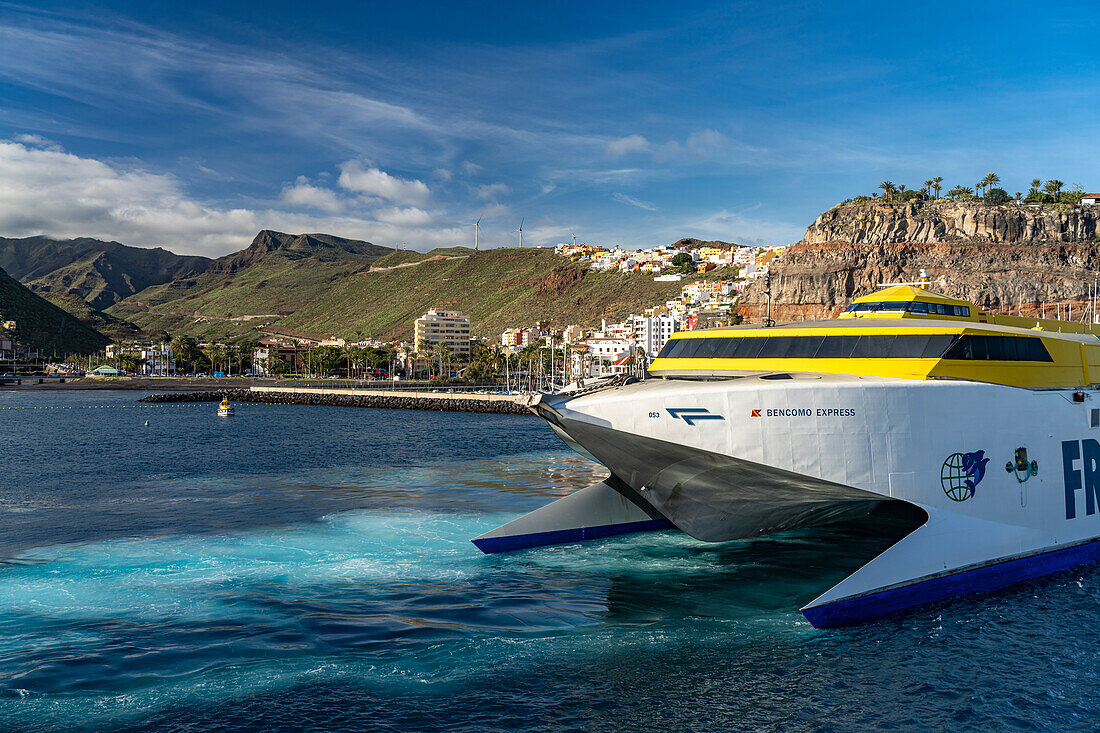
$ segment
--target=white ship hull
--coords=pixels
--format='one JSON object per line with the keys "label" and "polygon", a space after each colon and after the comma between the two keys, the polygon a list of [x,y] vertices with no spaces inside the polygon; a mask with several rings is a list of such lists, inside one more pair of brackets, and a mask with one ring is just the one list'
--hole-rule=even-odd
{"label": "white ship hull", "polygon": [[[925,602],[991,589],[1100,557],[1100,460],[1100,406],[1089,390],[1076,402],[1073,390],[1033,390],[964,381],[911,380],[836,375],[794,374],[707,381],[657,380],[600,390],[587,395],[544,398],[535,408],[568,441],[609,468],[614,478],[536,512],[474,540],[486,552],[672,526],[704,541],[722,541],[865,515],[881,502],[901,501],[923,510],[928,519],[905,538],[802,609],[815,627],[843,624]],[[1027,450],[1026,470],[1005,470],[1020,447]]]}

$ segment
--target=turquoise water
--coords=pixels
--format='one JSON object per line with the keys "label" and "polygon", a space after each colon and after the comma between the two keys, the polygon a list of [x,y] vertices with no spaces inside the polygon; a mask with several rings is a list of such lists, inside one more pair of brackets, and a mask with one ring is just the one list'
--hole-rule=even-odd
{"label": "turquoise water", "polygon": [[219,420],[212,405],[137,406],[134,393],[8,392],[0,397],[0,730],[322,730],[681,729],[863,730],[870,728],[1095,730],[1098,706],[1100,572],[1093,568],[1071,571],[993,595],[945,603],[849,629],[816,632],[796,610],[891,542],[900,529],[887,520],[873,530],[854,525],[713,545],[667,531],[493,556],[481,555],[468,539],[602,476],[600,468],[571,453],[534,417],[239,404],[237,416]]}

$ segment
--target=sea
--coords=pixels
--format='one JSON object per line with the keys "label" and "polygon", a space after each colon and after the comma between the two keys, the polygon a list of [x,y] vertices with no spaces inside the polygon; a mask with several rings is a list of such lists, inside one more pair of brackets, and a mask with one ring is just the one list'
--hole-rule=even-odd
{"label": "sea", "polygon": [[769,730],[773,731],[910,730],[1095,730],[1100,724],[1100,569],[1087,566],[992,594],[933,605],[843,629],[814,630],[797,610],[897,539],[898,527],[851,524],[712,545],[668,530],[488,556],[469,543],[472,537],[605,476],[602,468],[573,453],[536,417],[238,403],[234,417],[217,418],[214,403],[139,404],[140,392],[0,391],[0,722],[1,731],[226,731]]}

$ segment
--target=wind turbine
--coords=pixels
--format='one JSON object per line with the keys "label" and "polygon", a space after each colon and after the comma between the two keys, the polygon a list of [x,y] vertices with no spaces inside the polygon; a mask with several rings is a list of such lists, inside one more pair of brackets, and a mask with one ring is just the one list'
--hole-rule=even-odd
{"label": "wind turbine", "polygon": [[576,246],[576,234],[571,231],[572,240],[574,249]]}
{"label": "wind turbine", "polygon": [[478,251],[478,230],[481,217],[479,217],[475,223],[475,252]]}
{"label": "wind turbine", "polygon": [[522,225],[525,221],[525,217],[521,219],[521,224],[517,230],[519,234],[519,247],[522,248],[523,246],[523,232]]}

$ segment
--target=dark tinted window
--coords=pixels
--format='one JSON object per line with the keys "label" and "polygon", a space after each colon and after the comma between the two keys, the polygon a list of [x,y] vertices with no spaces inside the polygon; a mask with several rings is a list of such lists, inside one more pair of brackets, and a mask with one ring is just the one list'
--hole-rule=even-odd
{"label": "dark tinted window", "polygon": [[966,335],[959,338],[950,348],[943,357],[947,359],[962,360],[1036,361],[1051,362],[1052,358],[1040,339],[1035,337],[998,336],[978,335]]}
{"label": "dark tinted window", "polygon": [[715,356],[720,339],[714,338],[705,338],[699,339],[700,344],[694,355],[695,358],[711,358]]}
{"label": "dark tinted window", "polygon": [[859,338],[858,336],[825,336],[823,341],[816,354],[817,358],[849,358]]}
{"label": "dark tinted window", "polygon": [[[968,355],[949,357],[971,359],[975,343],[969,340],[960,346],[960,342],[952,343],[956,337],[946,334],[886,334],[857,336],[797,336],[706,338],[683,338],[670,341],[661,353],[661,358],[730,358],[743,359],[766,358],[940,358],[948,348]],[[982,341],[977,347],[980,354],[987,354],[990,346]],[[1015,349],[1017,344],[997,346],[1005,353],[1004,349]]]}
{"label": "dark tinted window", "polygon": [[795,339],[794,337],[771,337],[766,339],[766,342],[759,354],[759,358],[779,358],[786,357],[787,353]]}
{"label": "dark tinted window", "polygon": [[792,343],[786,355],[789,358],[814,358],[816,355],[824,339],[824,336],[811,336],[807,337],[797,337],[792,339]]}
{"label": "dark tinted window", "polygon": [[676,358],[676,353],[682,350],[682,347],[686,340],[683,339],[668,340],[665,345],[659,353],[657,358]]}
{"label": "dark tinted window", "polygon": [[879,310],[882,311],[905,311],[909,302],[901,301],[899,302],[883,302]]}
{"label": "dark tinted window", "polygon": [[893,345],[888,356],[895,358],[939,358],[952,343],[954,336],[946,334],[899,335]]}
{"label": "dark tinted window", "polygon": [[767,338],[754,338],[746,337],[741,340],[732,356],[734,358],[757,358]]}
{"label": "dark tinted window", "polygon": [[1052,359],[1040,338],[1024,337],[1015,337],[1017,346],[1018,356],[1019,360],[1042,361],[1050,362]]}
{"label": "dark tinted window", "polygon": [[896,335],[862,335],[859,339],[852,353],[852,358],[866,358],[883,357],[887,355],[893,345]]}

